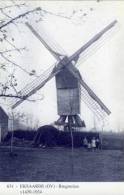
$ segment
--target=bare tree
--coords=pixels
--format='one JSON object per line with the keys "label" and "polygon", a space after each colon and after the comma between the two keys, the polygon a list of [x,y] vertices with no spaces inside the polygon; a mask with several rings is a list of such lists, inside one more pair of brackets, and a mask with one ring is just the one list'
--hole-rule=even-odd
{"label": "bare tree", "polygon": [[[68,14],[64,11],[65,10],[54,13],[48,10],[46,10],[40,7],[32,8],[27,1],[16,1],[10,0],[12,1],[2,2],[0,4],[0,46],[1,44],[0,53],[0,74],[4,74],[6,79],[3,79],[0,83],[0,97],[3,98],[3,97],[10,98],[15,98],[26,99],[26,97],[24,96],[19,95],[17,88],[18,88],[18,78],[16,78],[16,76],[15,72],[17,69],[24,72],[27,76],[32,77],[36,77],[38,76],[35,69],[31,70],[25,68],[25,65],[23,66],[18,63],[19,62],[14,61],[14,57],[18,52],[18,55],[22,55],[23,53],[27,51],[26,45],[23,45],[23,47],[19,47],[16,43],[16,37],[15,37],[9,33],[11,27],[12,29],[16,28],[18,29],[20,25],[25,25],[25,22],[29,21],[32,17],[33,15],[33,18],[36,23],[41,22],[44,18],[44,17],[48,15],[52,15],[57,17],[61,17],[71,21],[74,22],[75,17],[79,18],[81,20],[79,21],[84,20],[84,19],[87,15],[88,14],[81,9],[76,10],[72,9]],[[93,8],[90,8],[91,13],[93,10]]]}
{"label": "bare tree", "polygon": [[[12,60],[11,56],[13,55],[14,57],[16,51],[17,52],[18,52],[21,56],[22,52],[26,51],[26,46],[25,46],[22,48],[18,48],[18,46],[16,46],[16,42],[15,37],[11,37],[9,34],[9,26],[12,26],[13,24],[13,28],[18,28],[18,27],[21,23],[25,23],[25,20],[29,19],[27,18],[26,17],[37,13],[41,11],[41,8],[30,9],[25,3],[11,1],[10,3],[5,5],[2,2],[2,5],[0,7],[0,42],[2,46],[0,52],[0,57],[1,61],[0,64],[0,68],[1,74],[4,74],[6,78],[7,79],[3,79],[0,83],[0,97],[5,97],[20,98],[25,99],[25,97],[19,95],[17,90],[16,88],[18,84],[18,79],[16,78],[15,71],[17,69],[19,69],[27,74],[27,75],[36,77],[36,71],[34,70],[29,71],[24,68],[26,67],[23,67]],[[13,13],[12,15],[13,9],[17,14],[13,16]],[[6,45],[11,49],[5,49],[7,48],[3,46]],[[11,71],[10,72],[9,67],[11,67]],[[12,93],[9,92],[11,91]]]}

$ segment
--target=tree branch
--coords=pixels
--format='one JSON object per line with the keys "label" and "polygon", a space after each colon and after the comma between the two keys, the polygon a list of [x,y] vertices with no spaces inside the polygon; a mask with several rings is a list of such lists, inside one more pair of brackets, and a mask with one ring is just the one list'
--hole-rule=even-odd
{"label": "tree branch", "polygon": [[1,7],[0,10],[3,10],[15,7],[25,6],[25,3],[21,3],[19,4],[10,5],[3,7]]}
{"label": "tree branch", "polygon": [[16,48],[15,46],[15,49],[12,49],[0,51],[0,55],[2,52],[2,54],[11,52],[15,51],[19,51],[20,52],[26,49],[25,47],[21,48]]}
{"label": "tree branch", "polygon": [[[26,69],[23,68],[19,65],[9,59],[2,53],[0,53],[0,54],[2,57],[4,59],[8,62],[19,68],[23,71],[29,75],[30,75],[30,71],[29,73]],[[36,75],[35,74],[35,76],[36,76]]]}
{"label": "tree branch", "polygon": [[21,18],[25,17],[27,15],[36,11],[41,11],[41,8],[39,7],[37,8],[36,8],[32,10],[26,12],[15,17],[11,19],[7,22],[0,26],[0,30],[7,26],[8,25]]}
{"label": "tree branch", "polygon": [[26,97],[24,96],[15,95],[9,94],[0,94],[0,97],[8,97],[21,99],[25,100]]}
{"label": "tree branch", "polygon": [[4,9],[2,9],[0,8],[1,13],[10,19],[12,19],[12,17],[11,17],[7,14],[5,13]]}
{"label": "tree branch", "polygon": [[20,99],[32,102],[40,101],[44,99],[43,95],[41,98],[33,99],[28,99],[27,96],[22,96],[10,94],[0,94],[0,97],[7,98],[13,98]]}
{"label": "tree branch", "polygon": [[20,49],[16,48],[16,46],[10,42],[6,37],[5,40],[5,41],[11,45],[14,49],[20,53]]}

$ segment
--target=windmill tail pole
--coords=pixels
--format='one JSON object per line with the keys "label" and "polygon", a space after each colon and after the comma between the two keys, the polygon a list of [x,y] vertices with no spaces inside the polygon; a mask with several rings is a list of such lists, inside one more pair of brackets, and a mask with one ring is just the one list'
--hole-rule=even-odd
{"label": "windmill tail pole", "polygon": [[117,20],[115,20],[108,25],[101,31],[97,34],[84,45],[72,55],[69,59],[70,61],[75,60],[76,57],[77,59],[77,55],[78,56],[84,51],[88,48],[95,42],[100,39],[103,35],[113,27],[114,27],[117,22]]}
{"label": "windmill tail pole", "polygon": [[70,133],[71,137],[71,174],[73,177],[74,169],[74,141],[72,129],[72,119],[69,115],[68,118],[68,120]]}

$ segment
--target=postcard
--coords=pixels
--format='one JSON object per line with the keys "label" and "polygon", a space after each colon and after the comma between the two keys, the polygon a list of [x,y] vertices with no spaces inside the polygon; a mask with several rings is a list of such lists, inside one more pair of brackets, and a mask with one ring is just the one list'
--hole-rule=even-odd
{"label": "postcard", "polygon": [[123,186],[124,178],[124,105],[123,85],[124,79],[124,60],[123,56],[124,46],[124,2],[116,0],[97,0],[67,1],[13,0],[1,1],[0,2],[0,194],[3,195],[53,195],[57,194],[98,195],[124,195],[124,190]]}

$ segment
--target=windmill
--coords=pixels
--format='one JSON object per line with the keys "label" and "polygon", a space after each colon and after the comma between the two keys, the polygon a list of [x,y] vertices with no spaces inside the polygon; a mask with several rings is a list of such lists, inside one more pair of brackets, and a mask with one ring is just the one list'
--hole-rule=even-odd
{"label": "windmill", "polygon": [[111,113],[110,111],[100,99],[86,83],[83,79],[79,71],[76,67],[76,64],[82,53],[86,50],[98,40],[118,22],[115,20],[104,28],[84,45],[80,48],[73,54],[69,57],[64,51],[60,46],[56,52],[54,48],[53,48],[48,40],[45,36],[41,35],[28,23],[26,23],[26,25],[36,37],[48,50],[55,58],[56,59],[56,63],[48,69],[37,78],[33,81],[25,86],[22,90],[17,93],[23,97],[24,98],[17,100],[15,100],[11,107],[12,107],[13,110],[15,108],[29,97],[34,94],[45,85],[48,81],[54,77],[55,77],[56,81],[57,99],[57,105],[59,118],[56,122],[57,125],[64,125],[66,121],[66,123],[76,127],[83,127],[85,126],[85,122],[80,118],[80,100],[82,99],[92,111],[96,114],[98,118],[103,118]]}

